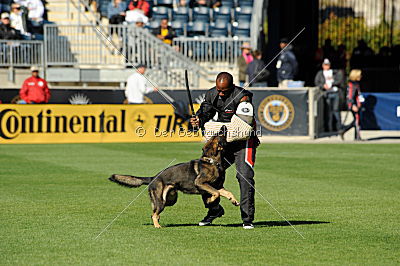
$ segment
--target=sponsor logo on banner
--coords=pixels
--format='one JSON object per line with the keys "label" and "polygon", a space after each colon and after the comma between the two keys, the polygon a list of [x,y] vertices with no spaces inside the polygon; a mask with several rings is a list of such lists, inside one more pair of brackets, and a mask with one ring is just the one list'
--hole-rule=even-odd
{"label": "sponsor logo on banner", "polygon": [[158,105],[1,105],[0,114],[0,143],[43,143],[96,142],[141,142],[174,141],[201,141],[201,133],[188,131],[188,123],[175,115],[172,106],[164,104]]}
{"label": "sponsor logo on banner", "polygon": [[270,95],[263,100],[260,104],[258,108],[258,116],[260,121],[263,126],[269,130],[274,131],[282,131],[290,127],[294,119],[295,113],[294,107],[292,103],[289,99],[284,96],[280,95]]}

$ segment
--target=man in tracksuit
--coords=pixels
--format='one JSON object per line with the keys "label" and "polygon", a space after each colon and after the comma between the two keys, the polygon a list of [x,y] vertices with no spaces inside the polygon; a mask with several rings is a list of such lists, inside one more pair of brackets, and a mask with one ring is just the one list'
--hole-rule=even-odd
{"label": "man in tracksuit", "polygon": [[[227,169],[231,164],[235,163],[237,173],[236,177],[239,183],[241,196],[240,205],[241,215],[243,222],[243,228],[248,229],[254,228],[252,223],[254,219],[255,206],[254,205],[254,195],[255,191],[254,184],[254,167],[256,148],[259,143],[257,136],[253,136],[248,140],[235,141],[228,144],[225,150],[222,168]],[[232,117],[235,113],[238,106],[241,102],[252,102],[252,93],[234,85],[232,75],[226,72],[222,72],[218,74],[216,81],[216,86],[206,92],[205,99],[201,105],[199,110],[196,114],[196,118],[191,118],[191,124],[195,127],[201,127],[204,131],[204,124],[214,117],[217,112],[218,116],[218,122],[230,122]],[[220,198],[208,205],[206,200],[212,195],[204,194],[203,199],[205,207],[209,209],[208,213],[205,217],[199,224],[201,226],[210,225],[214,219],[220,217],[224,214],[224,210],[220,204]]]}

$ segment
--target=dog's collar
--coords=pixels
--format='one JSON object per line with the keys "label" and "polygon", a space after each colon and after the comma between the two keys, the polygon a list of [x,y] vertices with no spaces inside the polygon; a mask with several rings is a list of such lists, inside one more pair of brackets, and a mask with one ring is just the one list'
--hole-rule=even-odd
{"label": "dog's collar", "polygon": [[214,165],[218,167],[220,166],[220,162],[219,164],[215,159],[208,157],[203,157],[199,160],[201,160],[210,164]]}

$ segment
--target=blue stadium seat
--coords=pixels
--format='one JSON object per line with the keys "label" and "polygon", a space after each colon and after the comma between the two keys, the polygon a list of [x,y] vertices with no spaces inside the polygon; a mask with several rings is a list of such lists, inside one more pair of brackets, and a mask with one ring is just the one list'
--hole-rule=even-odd
{"label": "blue stadium seat", "polygon": [[222,20],[228,22],[231,20],[231,8],[227,7],[222,7],[218,8],[215,8],[213,14],[214,14],[213,19],[214,17],[214,21]]}
{"label": "blue stadium seat", "polygon": [[234,27],[232,31],[232,35],[238,37],[250,37],[250,29],[242,29],[235,27]]}
{"label": "blue stadium seat", "polygon": [[253,7],[253,0],[238,0],[238,6],[241,7]]}
{"label": "blue stadium seat", "polygon": [[228,22],[223,20],[219,20],[217,21],[211,24],[213,25],[210,25],[214,28],[221,29],[228,29],[230,26],[230,22]]}
{"label": "blue stadium seat", "polygon": [[252,24],[248,21],[240,21],[236,23],[234,23],[236,28],[241,29],[250,29],[251,25]]}
{"label": "blue stadium seat", "polygon": [[204,22],[208,23],[210,20],[210,12],[211,12],[210,8],[206,7],[195,7],[193,10],[193,20],[195,21]]}
{"label": "blue stadium seat", "polygon": [[236,8],[236,10],[243,14],[252,14],[253,10],[252,6],[243,6],[245,7],[240,7]]}
{"label": "blue stadium seat", "polygon": [[184,36],[185,34],[185,23],[183,21],[177,20],[178,21],[173,21],[171,22],[171,26],[174,30],[177,36]]}
{"label": "blue stadium seat", "polygon": [[173,10],[173,20],[176,21],[188,22],[189,20],[189,8],[187,7],[178,7]]}
{"label": "blue stadium seat", "polygon": [[211,27],[210,30],[210,37],[227,37],[228,35],[228,29],[226,28],[224,29]]}
{"label": "blue stadium seat", "polygon": [[221,14],[229,14],[229,15],[231,14],[231,10],[233,10],[229,7],[223,6],[217,8],[216,9],[215,7],[214,12]]}
{"label": "blue stadium seat", "polygon": [[238,7],[235,11],[235,21],[251,21],[252,11],[252,7],[242,7],[244,8]]}
{"label": "blue stadium seat", "polygon": [[215,15],[214,16],[214,22],[221,21],[223,21],[229,23],[231,20],[231,16],[226,14],[217,14]]}
{"label": "blue stadium seat", "polygon": [[224,7],[233,8],[235,5],[234,0],[222,0],[221,2],[221,6]]}
{"label": "blue stadium seat", "polygon": [[152,18],[155,20],[160,20],[166,18],[166,19],[170,19],[171,15],[171,9],[167,7],[163,6],[158,6],[160,7],[154,7],[152,10],[153,13]]}
{"label": "blue stadium seat", "polygon": [[173,0],[154,0],[154,6],[164,6],[172,8],[173,4]]}
{"label": "blue stadium seat", "polygon": [[207,35],[208,31],[208,23],[201,21],[195,21],[195,22],[188,24],[187,30],[188,32],[188,36],[192,37],[197,36],[203,36]]}

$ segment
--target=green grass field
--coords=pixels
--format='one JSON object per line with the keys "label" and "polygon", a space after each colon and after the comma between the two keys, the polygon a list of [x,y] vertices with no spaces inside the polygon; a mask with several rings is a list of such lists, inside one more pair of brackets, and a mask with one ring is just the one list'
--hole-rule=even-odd
{"label": "green grass field", "polygon": [[[124,188],[106,180],[113,173],[121,173],[152,176],[165,167],[175,158],[177,163],[200,157],[201,143],[168,144],[82,144],[50,145],[0,145],[0,264],[22,265],[27,264],[97,264],[101,265],[120,264],[150,264],[154,265],[175,264],[223,265],[308,264],[364,264],[373,265],[400,264],[400,145],[365,144],[263,144],[258,151],[256,163],[256,189],[284,215],[305,238],[298,235],[257,193],[255,230],[242,230],[239,210],[223,198],[222,203],[226,211],[225,216],[215,221],[215,226],[207,227],[194,226],[206,215],[200,196],[180,194],[176,205],[168,208],[162,213],[160,223],[165,228],[153,229],[150,217],[151,209],[146,190],[99,238],[95,238],[145,187],[134,189]],[[229,169],[225,186],[239,197],[239,190],[233,169]]]}

